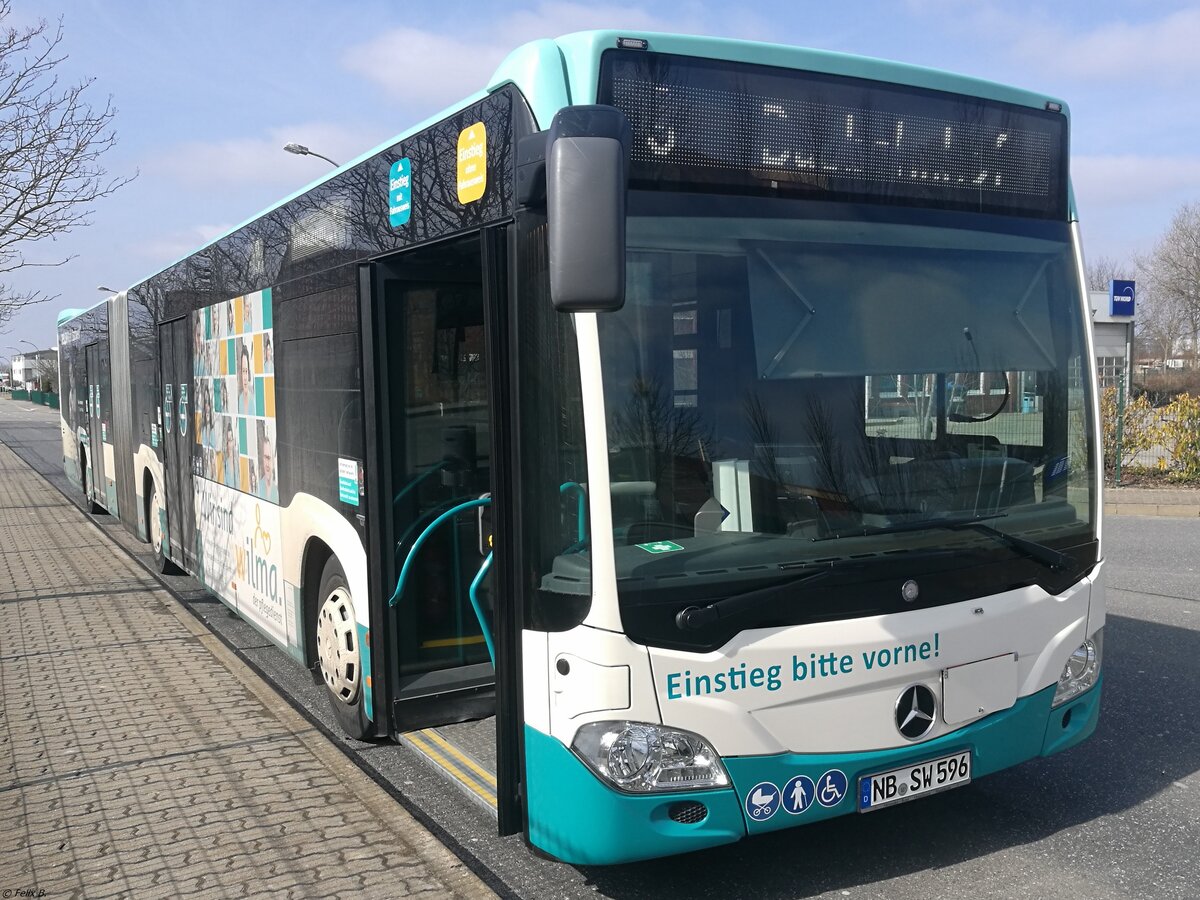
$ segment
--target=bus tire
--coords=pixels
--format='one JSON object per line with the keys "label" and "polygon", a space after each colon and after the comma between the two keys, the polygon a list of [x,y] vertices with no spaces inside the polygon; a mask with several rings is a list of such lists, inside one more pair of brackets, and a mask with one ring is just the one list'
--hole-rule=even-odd
{"label": "bus tire", "polygon": [[164,535],[161,525],[160,514],[162,510],[161,500],[158,489],[151,480],[149,495],[145,498],[146,507],[147,533],[154,556],[155,570],[161,574],[168,575],[176,575],[183,573],[166,555],[163,547]]}
{"label": "bus tire", "polygon": [[336,719],[342,730],[350,737],[361,740],[372,736],[372,724],[366,713],[362,681],[363,677],[353,598],[344,573],[336,557],[330,556],[324,566],[321,577],[314,632],[316,636],[317,670],[325,687]]}

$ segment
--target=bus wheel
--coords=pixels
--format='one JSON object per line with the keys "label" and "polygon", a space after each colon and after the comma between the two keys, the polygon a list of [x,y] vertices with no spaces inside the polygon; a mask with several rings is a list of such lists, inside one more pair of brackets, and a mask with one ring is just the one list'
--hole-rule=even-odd
{"label": "bus wheel", "polygon": [[371,735],[371,723],[367,716],[363,699],[361,657],[353,601],[345,575],[336,558],[330,557],[324,567],[321,577],[315,634],[319,673],[328,691],[332,708],[339,725],[351,738],[364,739]]}
{"label": "bus wheel", "polygon": [[155,567],[158,572],[164,574],[180,574],[181,570],[166,556],[164,549],[164,535],[162,527],[162,520],[165,516],[158,488],[152,486],[150,496],[147,500],[147,528],[150,542],[154,555]]}

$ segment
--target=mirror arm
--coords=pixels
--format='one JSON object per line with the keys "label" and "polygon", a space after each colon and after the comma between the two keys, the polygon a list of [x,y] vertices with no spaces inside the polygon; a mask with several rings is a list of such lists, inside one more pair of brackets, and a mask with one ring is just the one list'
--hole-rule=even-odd
{"label": "mirror arm", "polygon": [[518,142],[516,156],[516,193],[518,206],[526,208],[546,208],[546,160],[549,132],[544,130],[521,138]]}

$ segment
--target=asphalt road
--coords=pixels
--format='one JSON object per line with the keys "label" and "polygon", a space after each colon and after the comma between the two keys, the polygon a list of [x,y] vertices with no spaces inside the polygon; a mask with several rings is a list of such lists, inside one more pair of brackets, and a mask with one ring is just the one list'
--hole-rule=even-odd
{"label": "asphalt road", "polygon": [[[461,792],[444,784],[411,750],[391,744],[362,744],[335,737],[324,699],[307,674],[185,577],[166,579],[179,598],[273,682],[277,689],[407,804],[500,892],[524,897],[787,898],[800,897],[917,898],[1194,898],[1200,895],[1200,537],[1200,520],[1107,517],[1103,522],[1110,610],[1105,639],[1105,693],[1099,729],[1087,743],[1058,756],[1032,761],[951,792],[879,812],[776,833],[714,850],[629,866],[579,869],[534,858],[517,839],[495,837],[493,821]],[[0,438],[64,489],[57,413],[0,399]],[[145,559],[141,546],[128,537],[124,544]],[[124,530],[109,519],[104,527],[114,536]]]}

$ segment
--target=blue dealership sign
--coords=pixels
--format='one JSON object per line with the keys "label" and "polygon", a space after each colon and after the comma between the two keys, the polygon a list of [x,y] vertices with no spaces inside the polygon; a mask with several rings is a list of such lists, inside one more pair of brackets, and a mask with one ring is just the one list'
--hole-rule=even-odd
{"label": "blue dealership sign", "polygon": [[1110,286],[1110,316],[1135,316],[1135,282],[1131,280],[1112,280]]}

